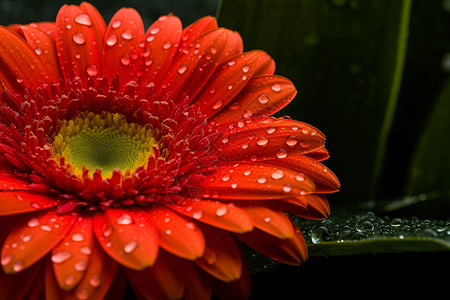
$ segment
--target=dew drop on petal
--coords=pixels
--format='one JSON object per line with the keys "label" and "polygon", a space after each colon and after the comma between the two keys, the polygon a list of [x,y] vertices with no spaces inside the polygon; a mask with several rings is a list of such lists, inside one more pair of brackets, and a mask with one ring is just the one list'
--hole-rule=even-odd
{"label": "dew drop on petal", "polygon": [[118,223],[116,224],[124,225],[128,225],[133,223],[133,221],[132,217],[128,214],[121,214],[123,215],[119,216],[116,222]]}
{"label": "dew drop on petal", "polygon": [[129,242],[124,246],[124,251],[127,253],[131,253],[133,251],[138,247],[138,243],[135,241],[133,240]]}
{"label": "dew drop on petal", "polygon": [[178,73],[181,74],[185,73],[186,69],[187,71],[187,66],[184,64],[182,64],[178,69]]}
{"label": "dew drop on petal", "polygon": [[37,46],[34,50],[37,55],[41,55],[43,51],[42,48],[38,47]]}
{"label": "dew drop on petal", "polygon": [[250,66],[248,64],[244,66],[243,66],[242,70],[245,74],[246,73],[250,70]]}
{"label": "dew drop on petal", "polygon": [[8,265],[12,260],[13,256],[12,254],[6,254],[8,255],[4,255],[1,260],[1,265],[4,266]]}
{"label": "dew drop on petal", "polygon": [[273,175],[271,175],[273,179],[280,179],[284,177],[284,172],[280,170],[276,170],[276,171],[271,174]]}
{"label": "dew drop on petal", "polygon": [[89,283],[90,285],[95,288],[99,287],[101,283],[100,276],[96,274],[95,274],[90,278]]}
{"label": "dew drop on petal", "polygon": [[222,100],[218,100],[213,104],[212,108],[215,110],[219,109],[223,104],[223,101]]}
{"label": "dew drop on petal", "polygon": [[16,82],[19,83],[21,83],[25,80],[22,78],[16,78]]}
{"label": "dew drop on petal", "polygon": [[197,210],[197,211],[193,213],[193,218],[195,219],[199,219],[203,217],[203,211],[201,210]]}
{"label": "dew drop on petal", "polygon": [[234,102],[229,108],[230,110],[234,110],[239,109],[240,105],[241,106],[239,102]]}
{"label": "dew drop on petal", "polygon": [[70,252],[66,251],[60,251],[55,253],[54,253],[51,258],[52,262],[57,263],[62,263],[68,260],[72,257],[72,254]]}
{"label": "dew drop on petal", "polygon": [[80,247],[80,252],[83,254],[87,255],[91,255],[92,254],[92,250],[89,246],[85,246],[81,248]]}
{"label": "dew drop on petal", "polygon": [[87,290],[85,289],[77,289],[76,294],[77,299],[81,300],[85,300],[89,298],[89,294]]}
{"label": "dew drop on petal", "polygon": [[122,34],[121,36],[126,40],[131,40],[133,37],[132,32],[129,30],[125,30]]}
{"label": "dew drop on petal", "polygon": [[81,25],[89,26],[93,25],[92,24],[90,17],[86,14],[85,13],[77,15],[74,19],[75,22]]}
{"label": "dew drop on petal", "polygon": [[168,50],[172,45],[171,41],[166,41],[162,46],[164,50]]}
{"label": "dew drop on petal", "polygon": [[51,227],[48,225],[43,225],[39,228],[41,228],[41,230],[49,232],[51,231]]}
{"label": "dew drop on petal", "polygon": [[64,280],[64,282],[65,284],[70,286],[71,285],[74,283],[75,279],[74,275],[71,274],[67,276]]}
{"label": "dew drop on petal", "polygon": [[79,32],[78,32],[76,33],[72,36],[73,41],[77,44],[80,45],[82,45],[86,43],[86,39],[83,33]]}
{"label": "dew drop on petal", "polygon": [[40,208],[40,204],[38,202],[34,201],[32,203],[31,201],[31,206],[36,209],[39,209]]}
{"label": "dew drop on petal", "polygon": [[257,180],[257,182],[261,184],[266,183],[268,179],[267,178],[266,176],[260,176]]}
{"label": "dew drop on petal", "polygon": [[272,126],[267,128],[267,133],[270,134],[275,132],[276,131],[276,127]]}
{"label": "dew drop on petal", "polygon": [[150,34],[155,34],[159,33],[161,29],[159,28],[161,27],[152,27],[150,30]]}
{"label": "dew drop on petal", "polygon": [[223,180],[225,182],[230,180],[231,178],[229,174],[225,174],[222,178],[222,182]]}
{"label": "dew drop on petal", "polygon": [[276,83],[272,85],[271,88],[273,91],[277,92],[281,91],[281,87],[280,84]]}
{"label": "dew drop on petal", "polygon": [[251,174],[253,172],[250,170],[246,170],[245,172],[244,170],[244,175],[247,176]]}
{"label": "dew drop on petal", "polygon": [[287,137],[286,136],[285,142],[288,146],[292,147],[296,145],[298,141],[296,137],[292,135],[291,135]]}
{"label": "dew drop on petal", "polygon": [[166,231],[165,229],[165,234],[167,235],[171,235],[172,234],[172,230],[171,229],[167,229]]}
{"label": "dew drop on petal", "polygon": [[261,136],[263,137],[259,137],[256,142],[258,144],[256,145],[263,146],[267,145],[268,141],[269,142],[268,138]]}
{"label": "dew drop on petal", "polygon": [[235,189],[239,186],[238,185],[237,183],[233,183],[232,185],[231,183],[231,188]]}
{"label": "dew drop on petal", "polygon": [[87,267],[85,261],[83,260],[78,260],[75,264],[74,266],[75,270],[81,272],[85,271]]}
{"label": "dew drop on petal", "polygon": [[228,208],[226,206],[223,206],[219,207],[216,211],[216,215],[219,216],[223,216],[228,213]]}
{"label": "dew drop on petal", "polygon": [[292,188],[290,184],[287,184],[282,187],[283,192],[288,193],[292,191]]}
{"label": "dew drop on petal", "polygon": [[303,173],[300,173],[296,175],[296,180],[299,181],[304,181],[305,177]]}
{"label": "dew drop on petal", "polygon": [[15,272],[19,272],[20,271],[24,268],[24,264],[22,260],[20,260],[16,261],[13,265],[13,269]]}
{"label": "dew drop on petal", "polygon": [[231,66],[235,65],[236,61],[232,60],[227,63],[230,67]]}
{"label": "dew drop on petal", "polygon": [[71,238],[72,238],[72,241],[84,241],[85,238],[83,234],[79,233],[74,233]]}
{"label": "dew drop on petal", "polygon": [[267,103],[269,99],[267,95],[263,93],[264,94],[260,94],[257,98],[257,101],[262,104],[266,104]]}
{"label": "dew drop on petal", "polygon": [[118,41],[118,39],[116,35],[115,34],[111,34],[106,40],[106,44],[111,47],[115,45]]}
{"label": "dew drop on petal", "polygon": [[95,65],[91,65],[86,68],[86,72],[88,76],[96,76],[98,74],[98,70],[96,66]]}
{"label": "dew drop on petal", "polygon": [[32,235],[29,234],[25,236],[23,238],[22,236],[22,241],[25,242],[27,242],[31,240],[32,236]]}
{"label": "dew drop on petal", "polygon": [[268,216],[264,218],[263,221],[267,223],[271,221],[271,218]]}
{"label": "dew drop on petal", "polygon": [[103,232],[104,237],[108,237],[111,236],[111,235],[113,231],[113,227],[111,226],[109,226],[105,228]]}
{"label": "dew drop on petal", "polygon": [[40,224],[38,219],[34,218],[33,218],[29,220],[27,224],[30,228],[33,228],[39,226],[39,224]]}
{"label": "dew drop on petal", "polygon": [[122,21],[121,20],[117,20],[113,22],[112,22],[111,26],[113,26],[111,27],[115,29],[119,28],[122,24]]}
{"label": "dew drop on petal", "polygon": [[129,55],[127,54],[124,55],[120,58],[120,62],[125,66],[129,65],[131,61],[131,59]]}
{"label": "dew drop on petal", "polygon": [[281,158],[279,159],[286,158],[288,156],[286,150],[282,149],[279,149],[276,153],[277,158]]}

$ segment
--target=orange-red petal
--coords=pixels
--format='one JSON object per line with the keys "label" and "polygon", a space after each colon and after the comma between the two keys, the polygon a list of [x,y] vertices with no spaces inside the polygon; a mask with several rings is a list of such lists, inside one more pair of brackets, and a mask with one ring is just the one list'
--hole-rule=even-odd
{"label": "orange-red petal", "polygon": [[306,198],[307,204],[307,209],[299,208],[289,211],[289,213],[305,218],[317,220],[322,220],[327,218],[330,214],[330,207],[328,202],[324,195],[318,194],[312,194],[310,195],[306,195],[301,198]]}
{"label": "orange-red petal", "polygon": [[192,268],[191,263],[178,257],[172,255],[164,251],[160,251],[158,258],[153,266],[141,271],[131,270],[127,269],[126,272],[130,281],[131,285],[143,299],[155,300],[174,299],[181,299],[183,295],[185,287],[185,284],[189,284],[189,277],[191,276]]}
{"label": "orange-red petal", "polygon": [[158,253],[158,235],[155,227],[151,222],[150,216],[144,211],[138,208],[130,209],[124,209],[120,208],[114,209],[105,209],[107,210],[97,212],[94,217],[94,231],[98,241],[106,253],[119,263],[129,268],[137,270],[142,270],[153,265]]}
{"label": "orange-red petal", "polygon": [[292,238],[294,234],[294,230],[289,218],[285,213],[278,211],[274,211],[268,208],[261,206],[255,206],[243,208],[252,218],[253,223],[255,227],[273,236],[277,237],[281,239]]}
{"label": "orange-red petal", "polygon": [[197,265],[214,277],[225,282],[231,282],[241,278],[242,272],[242,261],[243,257],[238,245],[231,235],[224,231],[207,226],[200,226],[203,232],[206,240],[206,247],[204,255],[196,261]]}
{"label": "orange-red petal", "polygon": [[71,230],[61,243],[53,250],[51,259],[53,263],[53,267],[58,284],[62,290],[71,290],[79,283],[85,274],[94,248],[94,238],[92,224],[92,217],[89,215],[80,215]]}
{"label": "orange-red petal", "polygon": [[235,57],[234,57],[218,66],[200,92],[196,95],[195,100],[190,104],[197,105],[206,116],[209,117],[216,113],[233,99],[249,80],[255,70],[259,56],[253,52],[248,52]]}
{"label": "orange-red petal", "polygon": [[30,191],[0,191],[0,215],[10,215],[29,212],[46,209],[55,206],[59,204],[59,200],[50,195],[43,194]]}
{"label": "orange-red petal", "polygon": [[264,76],[253,77],[235,98],[225,107],[218,113],[211,118],[211,122],[220,123],[228,122],[231,120],[236,120],[241,119],[244,113],[249,116],[255,117],[262,116],[269,116],[277,112],[283,108],[293,100],[297,92],[295,87],[291,81],[281,76],[275,75],[266,75]]}
{"label": "orange-red petal", "polygon": [[268,55],[265,51],[259,50],[254,50],[259,56],[258,63],[255,71],[253,75],[254,77],[258,76],[267,75],[273,75],[275,71],[275,62],[272,58],[272,57]]}
{"label": "orange-red petal", "polygon": [[111,80],[117,75],[119,75],[119,79],[122,85],[124,85],[131,81],[136,81],[141,61],[141,57],[143,49],[142,47],[144,40],[144,28],[142,20],[138,12],[131,8],[122,8],[113,16],[106,31],[103,47],[103,75]]}
{"label": "orange-red petal", "polygon": [[227,231],[236,232],[247,232],[253,229],[252,221],[249,215],[243,210],[235,206],[209,200],[195,200],[191,198],[186,198],[180,201],[175,204],[171,203],[166,203],[165,205],[174,210],[196,220]]}
{"label": "orange-red petal", "polygon": [[181,52],[188,46],[191,44],[202,35],[217,28],[217,22],[215,18],[211,16],[206,16],[199,19],[187,27],[183,30],[178,51]]}
{"label": "orange-red petal", "polygon": [[28,218],[23,218],[10,232],[3,245],[1,256],[5,273],[16,273],[32,265],[50,251],[65,237],[72,227],[77,217],[77,213],[70,213],[62,215],[57,214],[55,209],[35,216],[28,216]]}
{"label": "orange-red petal", "polygon": [[102,32],[103,29],[98,27],[96,22],[92,21],[100,19],[95,10],[84,11],[81,7],[73,5],[64,5],[59,11],[55,22],[57,30],[56,33],[56,44],[61,68],[65,78],[70,79],[73,73],[81,78],[82,82],[86,83],[89,76],[94,76],[98,75],[101,69],[102,43],[103,39]]}
{"label": "orange-red petal", "polygon": [[151,217],[153,223],[156,227],[158,232],[160,246],[167,251],[177,256],[190,260],[194,260],[203,255],[205,244],[202,232],[192,220],[181,216],[173,211],[161,205],[155,205],[146,210]]}

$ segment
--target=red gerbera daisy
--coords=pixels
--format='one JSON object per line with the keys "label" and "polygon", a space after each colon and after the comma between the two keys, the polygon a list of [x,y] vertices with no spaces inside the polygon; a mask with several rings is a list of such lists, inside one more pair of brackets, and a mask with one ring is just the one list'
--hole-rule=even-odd
{"label": "red gerbera daisy", "polygon": [[62,6],[54,23],[38,23],[0,27],[0,189],[0,242],[2,246],[0,280],[1,299],[36,298],[40,296],[49,299],[101,299],[109,294],[122,295],[127,280],[139,299],[209,299],[213,292],[221,297],[246,298],[249,294],[249,273],[239,242],[244,243],[267,256],[284,263],[298,264],[307,258],[307,248],[300,231],[285,213],[319,219],[328,216],[329,207],[323,193],[336,192],[340,184],[331,171],[318,161],[328,158],[324,135],[314,127],[291,119],[270,117],[293,99],[297,91],[288,79],[273,74],[275,67],[272,59],[263,51],[244,52],[239,34],[217,26],[214,17],[205,17],[183,29],[180,20],[172,15],[162,16],[145,32],[141,18],[135,10],[126,8],[117,11],[108,26],[91,4],[83,3],[79,6]]}

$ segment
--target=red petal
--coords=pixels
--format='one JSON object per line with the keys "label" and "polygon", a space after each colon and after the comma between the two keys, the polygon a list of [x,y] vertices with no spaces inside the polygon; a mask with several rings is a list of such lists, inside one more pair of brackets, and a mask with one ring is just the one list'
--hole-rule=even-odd
{"label": "red petal", "polygon": [[181,299],[184,291],[185,285],[191,275],[192,271],[191,263],[170,254],[164,251],[160,251],[158,258],[153,266],[141,271],[136,271],[127,269],[126,272],[133,288],[137,290],[138,294],[144,299],[154,300],[173,299]]}
{"label": "red petal", "polygon": [[0,175],[0,190],[3,191],[22,191],[29,190],[28,183],[17,178],[12,177],[5,175]]}
{"label": "red petal", "polygon": [[211,278],[208,274],[201,270],[197,266],[193,265],[192,271],[188,274],[190,274],[188,283],[185,286],[185,291],[183,297],[184,300],[210,300],[212,291],[210,282]]}
{"label": "red petal", "polygon": [[297,265],[306,260],[307,258],[307,245],[298,227],[291,221],[294,229],[294,235],[292,238],[284,239],[280,239],[266,233],[258,229],[256,229],[249,233],[235,235],[243,242],[255,250],[268,257],[283,263]]}
{"label": "red petal", "polygon": [[56,33],[56,45],[63,74],[66,79],[70,78],[72,72],[81,78],[83,82],[86,82],[88,77],[97,75],[101,68],[102,43],[103,39],[102,32],[103,28],[97,26],[98,22],[92,21],[100,18],[95,10],[85,11],[80,7],[72,5],[64,5],[58,13],[55,24],[58,29]]}
{"label": "red petal", "polygon": [[25,86],[34,88],[55,79],[49,76],[47,68],[45,66],[38,57],[35,51],[27,44],[25,40],[0,25],[0,81],[2,84],[0,87],[0,92],[4,90],[5,88],[17,92],[21,92]]}
{"label": "red petal", "polygon": [[257,206],[249,207],[243,208],[252,218],[253,223],[255,227],[272,235],[281,239],[292,238],[294,233],[293,227],[291,222],[289,218],[284,212],[274,211],[265,207]]}
{"label": "red petal", "polygon": [[113,16],[106,31],[103,49],[103,75],[112,80],[118,73],[120,82],[124,85],[131,81],[136,81],[138,76],[139,67],[141,62],[142,48],[142,44],[144,41],[144,28],[142,20],[138,12],[131,8],[122,8]]}
{"label": "red petal", "polygon": [[206,16],[199,19],[190,25],[185,28],[182,33],[180,44],[178,50],[181,53],[185,48],[191,44],[196,40],[202,35],[217,28],[217,22],[215,18],[210,16]]}
{"label": "red petal", "polygon": [[192,99],[202,87],[214,71],[219,63],[219,60],[224,54],[230,32],[224,29],[216,29],[202,36],[192,44],[185,49],[182,54],[177,55],[160,86],[162,87],[157,91],[157,99],[163,99],[170,98],[180,102],[186,99]]}
{"label": "red petal", "polygon": [[220,58],[218,62],[222,63],[228,60],[233,57],[237,56],[243,52],[243,42],[239,32],[229,31],[228,34],[228,39],[226,44],[225,47],[223,55]]}
{"label": "red petal", "polygon": [[190,183],[192,189],[189,190],[192,195],[207,198],[236,199],[251,200],[249,199],[262,200],[277,199],[297,196],[314,192],[315,188],[314,183],[307,178],[297,178],[298,173],[286,168],[256,163],[240,163],[237,165],[223,164],[212,174],[208,178],[197,183]]}
{"label": "red petal", "polygon": [[165,205],[176,211],[199,221],[224,230],[241,233],[251,231],[253,228],[252,221],[250,217],[245,211],[240,208],[218,202],[206,200],[194,200],[190,198],[187,198],[175,204],[171,203],[166,203]]}
{"label": "red petal", "polygon": [[315,193],[330,193],[338,191],[340,186],[340,182],[333,172],[325,166],[317,161],[313,159],[303,155],[299,155],[297,156],[291,156],[284,159],[280,159],[268,161],[264,161],[267,163],[285,167],[297,172],[303,173],[304,174],[315,183],[316,187]]}
{"label": "red petal", "polygon": [[[92,23],[92,24],[96,29],[97,34],[96,38],[96,42],[101,43],[99,44],[100,46],[102,41],[105,34],[106,28],[106,24],[102,16],[95,7],[91,4],[87,2],[82,2],[79,7],[83,11],[87,14],[88,14]],[[38,26],[43,26],[43,23],[38,23]]]}
{"label": "red petal", "polygon": [[20,26],[19,29],[26,40],[31,47],[36,53],[39,57],[43,64],[47,67],[48,73],[51,78],[57,82],[58,78],[61,78],[61,74],[56,50],[55,41],[48,35],[43,31],[34,26],[29,25],[25,26]]}
{"label": "red petal", "polygon": [[254,77],[258,76],[267,75],[273,75],[275,70],[275,61],[265,52],[261,50],[255,50],[255,52],[257,52],[259,56],[258,63],[255,71],[253,75]]}
{"label": "red petal", "polygon": [[219,65],[205,85],[195,98],[192,104],[198,106],[207,117],[209,117],[218,112],[244,87],[254,72],[258,59],[258,55],[253,52],[248,52],[233,58]]}
{"label": "red petal", "polygon": [[151,217],[159,235],[159,243],[162,248],[171,253],[180,257],[190,260],[194,260],[203,255],[205,244],[203,235],[195,223],[188,219],[183,217],[169,209],[163,206],[155,205],[146,210]]}
{"label": "red petal", "polygon": [[98,241],[105,251],[108,254],[119,263],[129,268],[137,270],[141,270],[153,265],[157,256],[158,250],[158,235],[149,215],[144,211],[140,209],[108,209],[96,213],[94,217],[94,231]]}
{"label": "red petal", "polygon": [[330,156],[328,151],[324,146],[323,148],[315,150],[315,151],[308,153],[304,154],[307,156],[318,161],[322,161],[328,159]]}
{"label": "red petal", "polygon": [[42,289],[42,283],[39,282],[39,278],[42,273],[42,268],[43,266],[41,262],[38,262],[26,270],[22,272],[15,274],[5,274],[0,268],[0,299],[5,300],[11,300],[34,299],[26,295],[34,290],[38,289]]}
{"label": "red petal", "polygon": [[206,240],[206,248],[203,257],[197,260],[196,263],[205,271],[221,281],[230,282],[237,280],[242,276],[242,264],[243,256],[235,240],[227,233],[223,231],[206,226],[200,226],[203,232]]}
{"label": "red petal", "polygon": [[92,225],[92,217],[80,215],[71,230],[62,242],[53,250],[52,255],[53,267],[57,281],[61,289],[70,290],[74,288],[80,281],[82,279],[89,264],[90,259],[94,246],[94,239]]}
{"label": "red petal", "polygon": [[179,43],[182,30],[182,25],[180,20],[176,17],[172,15],[162,16],[150,26],[145,35],[145,45],[143,55],[142,68],[142,76],[140,80],[140,85],[141,89],[149,84],[153,91],[155,87],[157,87],[170,66],[173,59],[177,51],[176,45]]}
{"label": "red petal", "polygon": [[312,194],[310,195],[305,195],[304,198],[306,198],[307,204],[307,210],[300,208],[293,210],[289,211],[289,213],[305,218],[317,220],[322,220],[327,218],[330,214],[330,208],[327,200],[324,195],[316,194]]}
{"label": "red petal", "polygon": [[2,248],[2,262],[9,262],[2,265],[6,273],[13,273],[18,272],[32,265],[56,246],[68,233],[76,220],[77,214],[73,213],[61,215],[57,214],[55,210],[52,210],[33,217],[21,220],[9,234]]}
{"label": "red petal", "polygon": [[254,161],[270,160],[277,159],[281,160],[287,157],[308,153],[324,147],[325,142],[325,138],[323,134],[315,128],[307,124],[297,121],[282,118],[278,119],[261,117],[262,118],[248,119],[242,120],[235,122],[218,126],[218,130],[224,132],[223,138],[217,141],[215,146],[222,160],[233,161],[239,161],[243,160]]}
{"label": "red petal", "polygon": [[295,87],[291,81],[283,77],[275,75],[266,75],[252,78],[236,97],[219,113],[210,120],[216,123],[223,123],[228,121],[241,119],[244,113],[252,117],[265,116],[269,116],[279,111],[292,101],[297,92]]}
{"label": "red petal", "polygon": [[55,198],[49,195],[39,193],[24,191],[0,191],[0,215],[10,215],[22,213],[35,211],[45,209],[58,205],[59,201]]}
{"label": "red petal", "polygon": [[47,299],[96,299],[100,300],[104,298],[108,291],[113,281],[118,265],[107,256],[98,245],[94,247],[90,261],[86,271],[80,283],[75,288],[70,291],[65,291],[60,289],[53,271],[51,262],[47,262],[46,271],[45,290]]}
{"label": "red petal", "polygon": [[250,280],[250,272],[244,255],[241,249],[242,265],[242,272],[241,277],[237,280],[230,282],[224,282],[213,278],[212,283],[213,292],[221,299],[228,299],[232,300],[243,299],[248,299],[250,295],[250,287],[251,289]]}

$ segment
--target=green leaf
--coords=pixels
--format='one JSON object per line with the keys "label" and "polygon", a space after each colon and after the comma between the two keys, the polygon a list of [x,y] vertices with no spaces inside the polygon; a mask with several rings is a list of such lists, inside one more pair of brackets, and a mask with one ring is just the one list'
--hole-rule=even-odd
{"label": "green leaf", "polygon": [[277,74],[283,75],[291,79],[299,90],[299,95],[282,113],[314,125],[324,132],[328,138],[327,146],[333,158],[327,163],[342,181],[342,191],[331,197],[350,202],[359,199],[372,199],[384,156],[386,142],[396,105],[403,70],[411,1],[374,0],[370,1],[344,0],[325,1],[309,0],[223,0],[219,12],[219,25],[236,30],[242,34],[245,50],[263,49],[273,56],[277,64]]}

